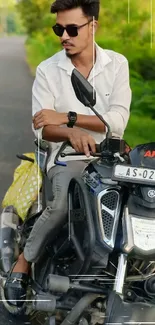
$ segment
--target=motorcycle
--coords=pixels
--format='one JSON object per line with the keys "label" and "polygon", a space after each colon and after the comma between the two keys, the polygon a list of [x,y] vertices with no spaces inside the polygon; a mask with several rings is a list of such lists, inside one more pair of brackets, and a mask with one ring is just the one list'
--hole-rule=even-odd
{"label": "motorcycle", "polygon": [[[93,88],[83,76],[74,68],[71,78],[72,84],[78,100],[93,111],[107,127],[107,134],[103,142],[96,146],[96,153],[90,153],[93,157],[84,170],[81,178],[75,178],[70,181],[68,192],[68,216],[66,222],[54,240],[48,242],[45,253],[32,267],[32,273],[27,294],[27,298],[22,307],[14,307],[9,305],[5,299],[4,288],[6,274],[22,248],[35,222],[46,206],[46,200],[48,192],[48,181],[46,171],[47,162],[50,154],[50,147],[46,141],[35,141],[37,146],[36,156],[43,175],[43,183],[41,192],[42,208],[37,210],[34,204],[23,223],[13,211],[6,226],[6,217],[1,219],[1,229],[6,230],[1,233],[1,295],[5,308],[14,315],[24,314],[30,314],[35,311],[46,312],[46,320],[44,324],[49,325],[59,324],[63,325],[74,324],[86,325],[91,324],[143,324],[155,324],[155,159],[155,142],[138,145],[132,150],[124,140],[112,137],[110,127],[94,108],[96,101],[96,94]],[[65,163],[59,160],[59,156],[81,155],[82,153],[69,152],[65,153],[65,149],[70,143],[64,142],[55,158],[55,164],[61,165],[65,167]],[[30,160],[26,156],[18,155],[19,158]]]}

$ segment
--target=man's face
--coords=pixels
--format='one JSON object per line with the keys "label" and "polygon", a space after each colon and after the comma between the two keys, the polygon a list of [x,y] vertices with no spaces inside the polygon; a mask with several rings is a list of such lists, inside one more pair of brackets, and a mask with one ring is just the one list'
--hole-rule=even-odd
{"label": "man's face", "polygon": [[[90,23],[83,27],[79,29],[78,30],[78,36],[74,37],[72,37],[68,35],[66,29],[60,39],[60,40],[62,44],[66,51],[66,56],[71,57],[81,53],[82,52],[93,42],[93,32],[92,34],[93,28],[93,22],[90,22]],[[74,9],[62,11],[57,14],[56,24],[58,24],[64,27],[65,27],[72,24],[78,26],[80,26],[86,23],[91,20],[89,17],[84,16],[83,12],[81,8],[76,8]]]}

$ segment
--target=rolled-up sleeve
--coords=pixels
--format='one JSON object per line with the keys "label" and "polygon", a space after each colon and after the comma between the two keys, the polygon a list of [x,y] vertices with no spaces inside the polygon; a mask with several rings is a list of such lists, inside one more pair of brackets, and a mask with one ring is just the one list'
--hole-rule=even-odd
{"label": "rolled-up sleeve", "polygon": [[[33,84],[32,91],[32,116],[36,115],[35,114],[43,109],[50,109],[54,110],[54,97],[50,89],[49,88],[48,82],[46,78],[46,76],[42,68],[41,69],[41,65],[40,64],[37,68],[36,73],[36,77]],[[35,135],[35,137],[42,139],[42,132],[43,128],[41,128],[37,130],[34,129],[33,122],[32,125],[32,129]]]}
{"label": "rolled-up sleeve", "polygon": [[116,75],[114,84],[113,89],[111,95],[109,99],[109,110],[103,117],[111,127],[112,134],[115,136],[123,137],[124,132],[128,122],[130,114],[130,107],[132,95],[129,78],[129,67],[128,62],[126,59],[121,65]]}

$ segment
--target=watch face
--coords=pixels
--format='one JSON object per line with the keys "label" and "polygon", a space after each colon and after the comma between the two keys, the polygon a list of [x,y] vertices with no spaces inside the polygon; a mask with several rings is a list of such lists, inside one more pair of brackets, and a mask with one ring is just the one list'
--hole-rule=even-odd
{"label": "watch face", "polygon": [[68,119],[69,121],[67,125],[70,127],[73,127],[77,119],[77,113],[75,112],[71,112],[71,110],[68,114]]}
{"label": "watch face", "polygon": [[76,120],[75,119],[75,116],[71,116],[70,119],[72,121]]}
{"label": "watch face", "polygon": [[76,113],[74,112],[70,112],[70,117],[75,118],[76,117]]}

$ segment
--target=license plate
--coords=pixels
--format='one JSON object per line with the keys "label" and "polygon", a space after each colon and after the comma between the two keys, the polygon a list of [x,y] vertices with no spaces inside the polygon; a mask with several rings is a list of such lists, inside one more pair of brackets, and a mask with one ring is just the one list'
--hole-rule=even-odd
{"label": "license plate", "polygon": [[114,180],[130,182],[140,183],[144,183],[150,185],[155,185],[155,170],[153,169],[146,168],[142,168],[124,165],[117,165],[114,167],[112,179]]}

